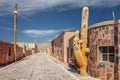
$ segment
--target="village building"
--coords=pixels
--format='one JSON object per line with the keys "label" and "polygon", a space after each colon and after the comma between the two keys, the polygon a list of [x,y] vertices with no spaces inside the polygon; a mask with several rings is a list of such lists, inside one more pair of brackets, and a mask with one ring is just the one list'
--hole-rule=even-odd
{"label": "village building", "polygon": [[26,51],[29,51],[27,52],[32,51],[32,55],[33,54],[37,52],[37,45],[34,43],[25,43],[26,49]]}
{"label": "village building", "polygon": [[[88,71],[89,75],[93,76],[94,77],[99,78],[103,80],[119,80],[120,78],[120,64],[119,60],[120,54],[120,20],[116,21],[110,20],[111,21],[106,21],[94,24],[90,26],[89,25],[88,34],[88,47],[90,48],[90,52],[88,56]],[[66,54],[64,50],[64,49],[68,50],[66,59],[67,58],[72,58],[70,57],[74,56],[73,44],[73,40],[75,36],[73,35],[67,39],[65,39],[69,41],[69,46],[64,44],[64,41],[62,44],[62,38],[64,39],[65,37],[63,38],[64,32],[61,34],[55,39],[51,42],[53,54],[57,56],[63,60],[64,55]],[[61,56],[61,52],[63,51],[62,55]],[[65,47],[67,48],[64,48]]]}
{"label": "village building", "polygon": [[68,58],[70,58],[74,56],[74,52],[73,45],[73,40],[75,36],[76,35],[72,36],[69,40],[69,49]]}
{"label": "village building", "polygon": [[25,56],[31,55],[37,52],[37,45],[34,43],[28,43],[20,42],[15,43],[17,44],[17,46],[22,48],[23,50],[24,57]]}
{"label": "village building", "polygon": [[[0,65],[6,65],[13,62],[14,60],[15,62],[14,49],[14,45],[11,43],[4,41],[0,41]],[[17,53],[16,51],[17,55],[16,53],[16,59],[18,60],[24,57],[23,56],[22,49],[23,51],[23,49],[17,46],[16,49],[17,47]]]}
{"label": "village building", "polygon": [[88,63],[89,61],[88,70],[90,75],[92,76],[101,78],[103,80],[120,80],[120,64],[119,60],[120,50],[120,21],[116,21],[110,20],[112,21],[106,21],[94,24],[90,26],[89,25],[88,36],[88,47],[89,47],[91,51],[88,57]]}
{"label": "village building", "polygon": [[58,59],[66,63],[68,62],[68,58],[69,48],[69,41],[68,40],[75,34],[75,30],[71,31],[65,31],[63,32],[53,40],[51,41],[52,51],[52,55]]}
{"label": "village building", "polygon": [[22,48],[24,50],[22,51],[25,57],[26,54],[26,47],[24,42],[17,42],[17,44],[16,42],[17,46]]}
{"label": "village building", "polygon": [[[110,20],[112,21],[106,21],[94,24],[90,26],[89,25],[88,34],[88,47],[90,48],[90,52],[88,58],[88,72],[90,76],[91,74],[91,76],[99,78],[103,80],[119,80],[120,78],[120,64],[119,60],[120,52],[120,20],[116,21]],[[69,39],[69,55],[71,58],[73,54],[74,56],[73,46],[73,42],[74,36]]]}
{"label": "village building", "polygon": [[42,43],[44,44],[39,44],[37,45],[38,49],[38,50],[41,54],[43,51],[43,53],[47,53],[51,55],[51,44],[49,43]]}

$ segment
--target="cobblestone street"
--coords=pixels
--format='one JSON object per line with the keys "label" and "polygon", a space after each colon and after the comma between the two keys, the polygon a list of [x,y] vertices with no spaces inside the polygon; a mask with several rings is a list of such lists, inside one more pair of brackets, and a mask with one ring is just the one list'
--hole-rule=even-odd
{"label": "cobblestone street", "polygon": [[35,54],[26,58],[16,62],[7,66],[0,68],[0,80],[73,80],[64,70],[57,65],[57,63],[55,63],[47,54],[41,53],[37,53],[39,54]]}

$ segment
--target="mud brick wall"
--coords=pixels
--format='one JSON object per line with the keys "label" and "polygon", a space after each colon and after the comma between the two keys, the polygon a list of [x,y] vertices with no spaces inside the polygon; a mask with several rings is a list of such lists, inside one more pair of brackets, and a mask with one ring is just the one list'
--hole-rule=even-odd
{"label": "mud brick wall", "polygon": [[75,36],[76,35],[72,36],[69,40],[69,49],[68,58],[72,58],[70,57],[74,56],[73,44],[73,40]]}
{"label": "mud brick wall", "polygon": [[75,32],[76,31],[68,31],[70,32],[65,32],[64,39],[64,62],[67,63],[68,61],[69,49],[69,39],[74,36]]}
{"label": "mud brick wall", "polygon": [[53,53],[54,51],[53,55],[54,57],[62,61],[64,61],[64,53],[63,55],[64,49],[64,45],[63,47],[64,41],[64,32],[62,33],[55,39],[54,40],[53,47],[54,45],[54,49]]}
{"label": "mud brick wall", "polygon": [[18,61],[20,59],[23,58],[24,54],[23,56],[23,48],[17,47],[17,54],[16,55]]}
{"label": "mud brick wall", "polygon": [[69,51],[69,39],[74,35],[75,31],[74,30],[72,31],[65,31],[63,32],[58,36],[51,42],[52,48],[53,55],[52,53],[52,55],[58,59],[66,63],[67,63]]}
{"label": "mud brick wall", "polygon": [[0,41],[0,65],[5,65],[14,61],[13,47],[14,46],[10,43],[2,41]]}
{"label": "mud brick wall", "polygon": [[[11,62],[15,61],[14,58],[14,45],[11,43],[3,41],[0,41],[0,65],[5,65],[9,63],[13,63]],[[23,49],[17,46],[17,54],[16,55],[18,61],[20,59],[23,58],[23,51],[22,53]]]}
{"label": "mud brick wall", "polygon": [[[101,79],[104,80],[120,80],[120,69],[119,71],[120,67],[119,69],[120,64],[119,64],[120,62],[117,61],[119,61],[118,57],[119,58],[118,56],[120,55],[120,52],[119,54],[120,51],[117,51],[118,52],[117,55],[118,53],[117,57],[115,52],[114,55],[115,56],[114,59],[116,61],[112,62],[106,61],[102,61],[102,54],[100,50],[100,46],[112,46],[116,47],[115,44],[115,43],[117,40],[115,38],[115,25],[111,23],[110,24],[102,25],[102,23],[100,27],[100,25],[98,26],[96,26],[89,28],[88,33],[88,45],[91,51],[89,56],[88,57],[88,71],[90,75]],[[118,41],[119,43],[117,44],[120,44],[120,25],[119,23],[117,24],[119,32],[118,35]],[[120,50],[120,48],[117,49]],[[115,63],[117,62],[118,64]],[[116,71],[118,72],[115,72]]]}
{"label": "mud brick wall", "polygon": [[32,50],[26,50],[25,55],[23,56],[27,56],[32,55]]}

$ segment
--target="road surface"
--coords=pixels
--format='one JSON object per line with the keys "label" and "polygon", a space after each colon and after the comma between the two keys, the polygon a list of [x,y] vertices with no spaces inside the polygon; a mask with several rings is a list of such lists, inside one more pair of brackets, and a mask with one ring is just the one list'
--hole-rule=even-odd
{"label": "road surface", "polygon": [[26,58],[14,63],[2,68],[0,68],[0,80],[74,80],[60,67],[59,67],[57,63],[54,62],[56,61],[52,61],[54,60],[50,58],[47,54],[43,53],[38,53],[36,54],[35,54],[31,56]]}

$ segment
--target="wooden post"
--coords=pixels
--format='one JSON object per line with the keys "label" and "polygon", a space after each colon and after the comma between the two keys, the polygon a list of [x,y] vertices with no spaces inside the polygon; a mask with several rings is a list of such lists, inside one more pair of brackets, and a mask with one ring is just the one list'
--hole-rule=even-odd
{"label": "wooden post", "polygon": [[17,4],[15,4],[14,9],[14,58],[16,62],[16,54],[17,50],[16,49],[16,27],[17,15]]}

